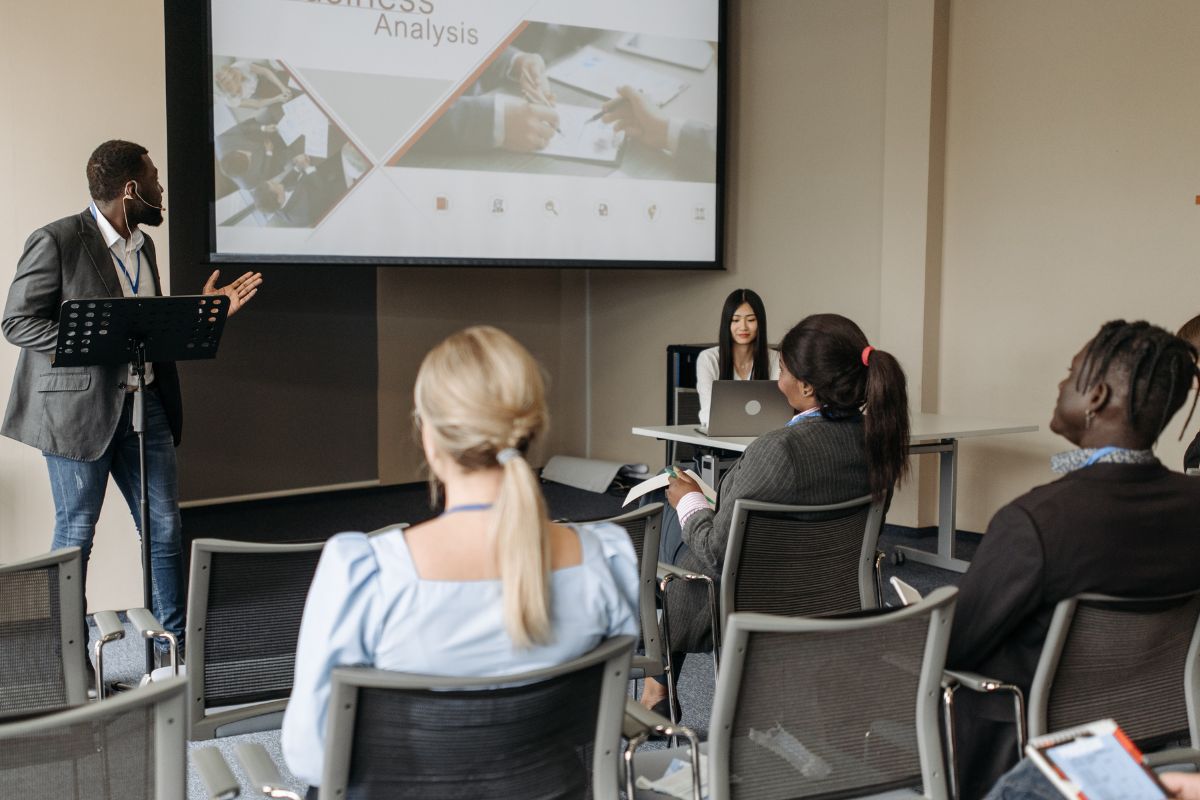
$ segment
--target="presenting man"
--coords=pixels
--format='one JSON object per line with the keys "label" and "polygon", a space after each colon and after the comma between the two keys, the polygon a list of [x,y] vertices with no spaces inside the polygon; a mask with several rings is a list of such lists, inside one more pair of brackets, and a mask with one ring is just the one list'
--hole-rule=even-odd
{"label": "presenting man", "polygon": [[[110,473],[138,521],[140,482],[137,439],[131,420],[137,379],[128,365],[51,368],[59,327],[59,304],[68,299],[162,295],[153,242],[138,226],[157,226],[163,222],[163,191],[156,168],[143,146],[114,139],[100,145],[90,156],[86,170],[92,202],[81,213],[58,220],[34,232],[25,244],[2,316],[3,337],[22,349],[0,433],[42,450],[47,463],[55,507],[54,550],[77,545],[82,551],[84,576]],[[153,613],[183,644],[184,612],[180,522],[174,448],[181,433],[181,396],[175,363],[146,364],[145,439],[148,486]],[[219,272],[213,272],[202,292],[228,296],[230,317],[255,295],[262,275],[248,272],[220,290],[214,287]]]}

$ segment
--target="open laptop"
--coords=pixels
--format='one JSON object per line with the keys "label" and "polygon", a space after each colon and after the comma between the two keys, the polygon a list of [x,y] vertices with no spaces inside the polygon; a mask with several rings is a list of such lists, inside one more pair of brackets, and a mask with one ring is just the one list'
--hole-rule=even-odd
{"label": "open laptop", "polygon": [[757,436],[785,425],[795,414],[774,380],[719,380],[713,382],[708,426],[695,429],[700,433],[714,437],[748,437]]}

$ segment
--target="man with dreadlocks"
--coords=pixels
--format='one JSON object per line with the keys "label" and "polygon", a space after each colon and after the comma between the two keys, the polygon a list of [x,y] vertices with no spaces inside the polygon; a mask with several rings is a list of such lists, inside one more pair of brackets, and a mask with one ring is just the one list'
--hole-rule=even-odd
{"label": "man with dreadlocks", "polygon": [[[947,659],[948,668],[973,671],[1014,684],[1028,693],[1056,602],[1086,591],[1121,596],[1156,596],[1200,590],[1200,480],[1167,469],[1151,452],[1157,438],[1187,398],[1197,375],[1197,350],[1187,342],[1147,322],[1110,321],[1072,360],[1067,377],[1062,381],[1050,428],[1078,448],[1052,457],[1051,468],[1063,476],[1020,497],[997,512],[961,585]],[[982,798],[999,776],[1018,759],[1011,698],[960,691],[955,695],[958,759],[963,800]]]}
{"label": "man with dreadlocks", "polygon": [[[1200,350],[1200,315],[1191,319],[1180,328],[1176,335]],[[1200,431],[1186,449],[1184,459],[1184,469],[1190,469],[1200,468]],[[1182,438],[1182,431],[1179,437]]]}

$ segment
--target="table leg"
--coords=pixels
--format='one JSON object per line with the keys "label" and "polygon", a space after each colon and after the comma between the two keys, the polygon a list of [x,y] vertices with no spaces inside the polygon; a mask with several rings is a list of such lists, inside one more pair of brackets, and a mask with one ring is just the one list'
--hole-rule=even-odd
{"label": "table leg", "polygon": [[939,502],[937,551],[933,553],[907,546],[899,546],[895,549],[907,560],[957,572],[966,572],[969,562],[954,557],[954,541],[956,526],[956,480],[958,441],[951,439],[936,443],[913,445],[910,449],[911,454],[939,453]]}

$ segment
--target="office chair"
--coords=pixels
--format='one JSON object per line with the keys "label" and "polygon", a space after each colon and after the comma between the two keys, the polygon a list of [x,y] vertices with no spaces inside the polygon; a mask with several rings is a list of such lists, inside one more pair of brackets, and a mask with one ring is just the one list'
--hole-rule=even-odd
{"label": "office chair", "polygon": [[669,659],[671,650],[667,587],[672,580],[705,580],[708,584],[710,613],[714,645],[714,667],[719,667],[721,644],[720,620],[735,612],[751,612],[791,616],[816,616],[877,608],[881,601],[880,554],[877,549],[885,503],[866,496],[849,501],[819,506],[786,505],[743,499],[736,500],[721,578],[719,608],[715,588],[708,578],[665,565],[659,567],[667,573],[663,580],[664,644]]}
{"label": "office chair", "polygon": [[[1200,752],[1190,748],[1172,748],[1156,753],[1148,752],[1189,737],[1193,744],[1200,740],[1198,701],[1200,682],[1196,661],[1200,654],[1200,591],[1155,598],[1124,598],[1088,593],[1060,601],[1055,609],[1030,689],[1028,704],[1020,688],[997,679],[967,672],[947,671],[944,680],[944,708],[950,764],[955,766],[954,695],[960,687],[983,693],[1005,693],[1012,698],[1019,756],[1023,758],[1025,739],[1111,717],[1147,755],[1148,764],[1200,763]],[[958,771],[954,768],[950,777],[957,797]]]}
{"label": "office chair", "polygon": [[89,684],[85,662],[88,639],[85,622],[80,549],[71,547],[0,567],[0,721],[81,705],[87,700]]}
{"label": "office chair", "polygon": [[[473,797],[495,800],[575,800],[617,797],[620,744],[633,637],[613,637],[582,657],[554,667],[508,676],[465,678],[415,675],[369,668],[335,668],[325,737],[326,753],[320,792],[321,798],[374,798],[434,800]],[[253,783],[270,797],[297,797],[279,786],[279,772],[259,744],[241,745],[237,752]]]}
{"label": "office chair", "polygon": [[324,543],[270,544],[198,539],[193,542],[188,603],[187,629],[189,697],[189,739],[194,741],[278,728],[292,688],[296,647],[304,606]]}
{"label": "office chair", "polygon": [[[948,797],[938,724],[938,689],[944,665],[957,589],[943,586],[918,603],[901,609],[859,611],[840,617],[812,618],[737,612],[727,617],[725,654],[716,692],[706,752],[709,800],[794,800],[811,797],[867,797],[889,792],[888,797],[919,797],[942,800]],[[667,797],[635,786],[638,778],[657,779],[672,760],[690,758],[684,747],[628,755],[627,795],[638,800]]]}

